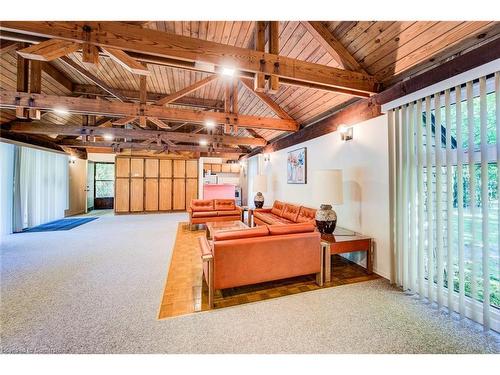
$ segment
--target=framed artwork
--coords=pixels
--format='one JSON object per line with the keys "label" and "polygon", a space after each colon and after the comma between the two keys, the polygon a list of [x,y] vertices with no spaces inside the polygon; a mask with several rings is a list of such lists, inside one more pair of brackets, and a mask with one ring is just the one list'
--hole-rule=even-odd
{"label": "framed artwork", "polygon": [[298,149],[288,152],[287,163],[287,184],[307,184],[307,147],[302,148]]}

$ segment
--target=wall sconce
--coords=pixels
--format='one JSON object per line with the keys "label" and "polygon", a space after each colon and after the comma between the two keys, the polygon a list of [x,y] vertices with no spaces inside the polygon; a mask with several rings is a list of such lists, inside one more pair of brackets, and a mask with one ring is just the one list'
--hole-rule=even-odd
{"label": "wall sconce", "polygon": [[264,153],[264,162],[269,162],[270,160],[270,154],[266,153],[265,155]]}
{"label": "wall sconce", "polygon": [[338,128],[341,138],[342,141],[346,141],[354,139],[353,138],[353,128],[345,125],[340,125]]}

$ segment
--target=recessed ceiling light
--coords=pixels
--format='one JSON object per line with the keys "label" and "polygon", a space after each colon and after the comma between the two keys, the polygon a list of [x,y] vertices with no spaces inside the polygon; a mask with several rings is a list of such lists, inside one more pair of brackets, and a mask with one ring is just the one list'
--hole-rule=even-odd
{"label": "recessed ceiling light", "polygon": [[206,146],[208,144],[207,140],[200,140],[199,143],[201,146]]}
{"label": "recessed ceiling light", "polygon": [[110,134],[105,134],[104,133],[103,138],[106,140],[110,141],[114,140],[114,136]]}
{"label": "recessed ceiling light", "polygon": [[58,108],[54,109],[54,112],[61,115],[65,115],[70,114],[68,113],[70,112],[65,109],[61,108]]}
{"label": "recessed ceiling light", "polygon": [[223,67],[222,70],[221,74],[225,76],[233,77],[235,73],[235,69],[226,67]]}
{"label": "recessed ceiling light", "polygon": [[212,120],[207,120],[205,123],[206,127],[209,128],[214,128],[215,126],[215,122]]}

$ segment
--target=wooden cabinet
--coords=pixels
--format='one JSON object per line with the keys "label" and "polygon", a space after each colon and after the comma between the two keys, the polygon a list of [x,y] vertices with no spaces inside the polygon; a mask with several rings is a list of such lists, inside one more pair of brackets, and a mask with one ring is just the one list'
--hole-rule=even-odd
{"label": "wooden cabinet", "polygon": [[229,165],[231,166],[230,168],[232,173],[238,173],[240,172],[240,168],[239,164],[235,163]]}
{"label": "wooden cabinet", "polygon": [[186,200],[185,191],[186,179],[184,178],[174,178],[173,181],[173,210],[185,210],[186,208]]}
{"label": "wooden cabinet", "polygon": [[115,207],[115,211],[120,213],[129,211],[129,187],[130,183],[129,178],[116,178],[115,183],[115,197],[114,201]]}
{"label": "wooden cabinet", "polygon": [[117,178],[128,178],[130,173],[130,159],[128,158],[116,158],[115,164],[115,168],[116,168],[115,174]]}
{"label": "wooden cabinet", "polygon": [[231,171],[231,165],[226,163],[225,164],[221,164],[221,172],[226,173],[230,173]]}
{"label": "wooden cabinet", "polygon": [[214,173],[221,172],[221,164],[212,164],[212,172]]}
{"label": "wooden cabinet", "polygon": [[140,212],[144,211],[144,178],[130,178],[130,212]]}
{"label": "wooden cabinet", "polygon": [[124,157],[120,156],[116,158],[115,199],[115,213],[152,212],[178,210],[186,210],[192,199],[198,197],[198,160],[164,159],[149,157]]}
{"label": "wooden cabinet", "polygon": [[172,210],[172,179],[168,178],[159,178],[159,211],[168,211]]}

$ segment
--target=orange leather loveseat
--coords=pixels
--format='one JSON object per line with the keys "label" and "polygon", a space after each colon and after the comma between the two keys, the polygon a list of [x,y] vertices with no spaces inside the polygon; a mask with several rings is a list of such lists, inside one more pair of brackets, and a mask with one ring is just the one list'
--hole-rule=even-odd
{"label": "orange leather loveseat", "polygon": [[306,207],[283,202],[276,200],[271,208],[259,209],[255,209],[253,212],[253,219],[254,225],[263,225],[303,223],[309,223],[315,225],[315,219],[316,209]]}
{"label": "orange leather loveseat", "polygon": [[287,225],[265,225],[254,228],[227,231],[215,233],[213,240],[209,241],[204,237],[199,238],[204,274],[209,290],[209,305],[213,308],[213,296],[215,290],[229,288],[304,275],[316,274],[316,282],[322,286],[323,272],[320,239],[320,234],[312,224],[291,224]]}
{"label": "orange leather loveseat", "polygon": [[234,199],[212,199],[208,200],[192,199],[188,210],[189,216],[189,222],[190,226],[194,224],[201,224],[209,222],[241,220],[242,209],[236,205]]}

